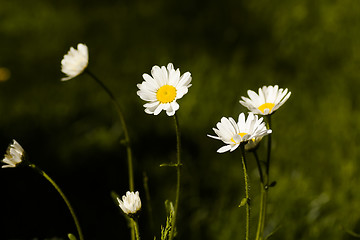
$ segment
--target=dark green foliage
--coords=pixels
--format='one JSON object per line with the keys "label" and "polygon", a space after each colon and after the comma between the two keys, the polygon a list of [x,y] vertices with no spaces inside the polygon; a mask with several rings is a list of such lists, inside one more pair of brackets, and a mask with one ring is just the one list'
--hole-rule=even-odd
{"label": "dark green foliage", "polygon": [[[166,199],[173,201],[175,194],[176,175],[175,168],[159,167],[162,163],[176,162],[176,137],[172,119],[162,112],[158,117],[144,114],[141,100],[136,94],[136,84],[141,82],[143,73],[150,73],[152,65],[165,65],[170,62],[183,73],[190,70],[193,80],[189,93],[179,100],[180,108],[178,114],[182,136],[182,186],[177,229],[178,239],[230,240],[243,238],[245,230],[245,208],[238,207],[244,196],[240,151],[221,154],[215,152],[223,143],[206,137],[222,116],[237,118],[240,112],[248,111],[237,102],[250,89],[255,90],[264,85],[279,85],[292,91],[292,96],[273,116],[273,153],[270,175],[276,186],[270,189],[266,234],[278,228],[271,239],[354,239],[345,230],[360,233],[360,146],[360,94],[360,5],[355,1],[296,0],[280,1],[148,1],[45,1],[0,0],[0,66],[10,70],[11,79],[0,83],[0,143],[4,152],[13,137],[25,148],[32,162],[46,170],[62,188],[75,208],[86,239],[128,239],[129,235],[125,219],[119,213],[110,196],[112,189],[121,195],[128,190],[127,166],[125,149],[120,143],[123,136],[120,123],[108,97],[89,76],[83,75],[67,82],[61,82],[60,61],[69,48],[82,42],[88,45],[90,53],[89,68],[111,88],[123,108],[130,132],[135,160],[135,184],[143,201],[143,210],[139,220],[142,239],[160,239],[161,226],[166,222],[166,213],[163,204]],[[24,169],[1,169],[0,174],[2,185],[0,222],[2,239],[27,239],[60,236],[65,239],[69,232],[76,232],[66,208],[51,187]],[[251,190],[251,236],[255,237],[260,190],[255,160],[250,153],[247,158]],[[150,230],[142,181],[143,171],[147,174],[154,218],[155,232]],[[266,143],[259,148],[259,156],[264,159]]]}

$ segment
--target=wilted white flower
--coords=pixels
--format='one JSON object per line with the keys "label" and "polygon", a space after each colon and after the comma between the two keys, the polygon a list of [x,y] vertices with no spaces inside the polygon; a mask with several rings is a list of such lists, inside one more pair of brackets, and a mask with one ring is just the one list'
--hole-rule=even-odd
{"label": "wilted white flower", "polygon": [[267,115],[274,113],[275,111],[287,101],[291,94],[286,87],[285,91],[277,85],[273,86],[264,86],[261,88],[259,88],[259,94],[251,90],[247,91],[249,98],[245,97],[241,97],[240,103],[254,113],[254,114]]}
{"label": "wilted white flower", "polygon": [[61,62],[62,72],[68,76],[63,78],[60,80],[64,81],[69,80],[77,76],[83,72],[87,66],[88,64],[88,49],[86,45],[81,43],[77,44],[77,49],[74,49],[72,46],[66,55],[65,55]]}
{"label": "wilted white flower", "polygon": [[179,109],[179,105],[176,101],[184,96],[188,91],[188,89],[191,85],[190,83],[192,79],[190,72],[186,72],[181,77],[179,68],[175,70],[173,64],[169,63],[166,69],[165,65],[160,68],[159,66],[154,66],[151,71],[151,76],[148,74],[143,74],[143,79],[145,80],[141,84],[137,84],[138,89],[137,94],[142,100],[150,102],[143,105],[146,113],[151,114],[157,115],[163,110],[165,110],[168,116],[173,116],[178,109]]}
{"label": "wilted white flower", "polygon": [[14,140],[13,139],[13,143],[8,146],[6,153],[2,162],[7,164],[8,165],[3,165],[2,168],[15,167],[23,161],[25,153],[24,150],[19,143],[18,143]]}
{"label": "wilted white flower", "polygon": [[134,192],[127,191],[126,193],[126,197],[125,195],[122,196],[122,200],[118,198],[117,198],[120,207],[124,213],[131,216],[132,215],[136,214],[141,208],[141,202],[138,191]]}
{"label": "wilted white flower", "polygon": [[240,113],[238,119],[237,124],[234,119],[230,117],[228,118],[223,117],[220,122],[217,123],[217,129],[213,127],[213,129],[217,136],[208,135],[209,137],[223,141],[226,145],[218,149],[217,152],[222,153],[228,151],[233,151],[241,144],[239,143],[247,142],[252,139],[255,139],[269,134],[273,131],[267,129],[264,122],[262,117],[260,118],[252,113],[251,112],[246,120],[245,117],[245,113]]}

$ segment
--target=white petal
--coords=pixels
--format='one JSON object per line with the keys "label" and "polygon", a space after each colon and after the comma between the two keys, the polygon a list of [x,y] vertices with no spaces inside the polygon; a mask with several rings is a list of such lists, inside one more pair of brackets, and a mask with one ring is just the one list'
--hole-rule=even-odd
{"label": "white petal", "polygon": [[225,145],[227,146],[224,146],[218,149],[217,152],[219,153],[223,153],[230,150],[231,148],[231,146],[229,145]]}
{"label": "white petal", "polygon": [[207,136],[214,139],[221,140],[221,138],[217,136],[214,136],[207,134]]}
{"label": "white petal", "polygon": [[159,104],[159,107],[158,105],[154,112],[154,115],[158,115],[163,109],[164,108],[164,104]]}
{"label": "white petal", "polygon": [[169,82],[168,80],[169,85],[174,86],[176,88],[180,78],[180,72],[178,68],[176,71],[174,70],[169,71]]}
{"label": "white petal", "polygon": [[[186,86],[189,85],[190,82],[191,82],[192,78],[190,72],[185,72],[187,73],[184,73],[181,77],[177,86],[178,87],[182,86]],[[191,86],[187,86],[189,87]]]}

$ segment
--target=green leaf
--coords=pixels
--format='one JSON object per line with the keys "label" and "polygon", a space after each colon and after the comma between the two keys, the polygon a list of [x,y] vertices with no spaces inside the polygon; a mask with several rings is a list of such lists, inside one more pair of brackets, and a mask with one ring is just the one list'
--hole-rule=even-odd
{"label": "green leaf", "polygon": [[265,240],[267,240],[271,238],[280,228],[281,226],[280,225],[276,227],[271,233],[266,236]]}
{"label": "green leaf", "polygon": [[69,240],[77,240],[77,238],[75,237],[76,236],[70,233],[68,235]]}
{"label": "green leaf", "polygon": [[241,201],[240,205],[237,207],[242,207],[246,205],[248,201],[248,199],[247,198],[243,198]]}
{"label": "green leaf", "polygon": [[164,163],[159,165],[161,166],[159,167],[175,167],[182,166],[182,164],[172,163]]}

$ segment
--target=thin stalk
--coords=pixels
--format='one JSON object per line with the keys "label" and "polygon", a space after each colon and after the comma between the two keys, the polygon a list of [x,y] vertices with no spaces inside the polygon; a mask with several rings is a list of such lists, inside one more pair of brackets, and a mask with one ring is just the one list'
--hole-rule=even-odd
{"label": "thin stalk", "polygon": [[153,214],[151,201],[150,192],[148,184],[148,177],[146,173],[147,172],[143,172],[143,177],[144,187],[146,199],[148,212],[149,218],[150,230],[151,228],[152,232],[154,231]]}
{"label": "thin stalk", "polygon": [[[257,231],[257,238],[255,239],[262,240],[264,237],[264,230],[266,217],[267,209],[268,189],[269,188],[270,178],[269,174],[270,170],[271,149],[271,134],[269,134],[268,137],[267,151],[266,172],[266,180],[265,184],[262,184],[261,189],[261,203],[260,210],[259,223]],[[267,115],[267,128],[271,130],[271,115]]]}
{"label": "thin stalk", "polygon": [[245,239],[248,240],[249,238],[250,220],[250,206],[249,189],[249,185],[247,171],[246,161],[245,154],[244,143],[241,143],[240,145],[242,156],[242,163],[244,175],[245,188],[246,206],[246,230]]}
{"label": "thin stalk", "polygon": [[[268,137],[267,153],[266,170],[267,180],[266,185],[270,184],[269,183],[269,174],[270,166],[271,150],[271,134],[269,134]],[[271,129],[271,115],[267,115],[267,129]]]}
{"label": "thin stalk", "polygon": [[264,239],[264,230],[266,217],[267,211],[267,206],[268,192],[268,188],[265,188],[265,185],[263,189],[262,187],[263,197],[263,213],[262,211],[263,216],[261,224],[261,230],[260,235],[261,233],[261,238],[260,238],[261,240]]}
{"label": "thin stalk", "polygon": [[49,175],[47,175],[44,171],[39,168],[34,164],[29,164],[29,168],[30,167],[36,171],[51,183],[52,185],[57,191],[63,199],[67,206],[72,216],[78,232],[79,238],[81,240],[83,240],[84,239],[80,225],[77,217],[69,201],[58,185],[51,179]]}
{"label": "thin stalk", "polygon": [[135,232],[136,240],[140,240],[139,228],[137,219],[135,218],[132,219],[132,220],[134,227]]}
{"label": "thin stalk", "polygon": [[109,96],[111,100],[115,106],[120,119],[121,124],[124,132],[125,142],[126,147],[127,151],[128,165],[129,183],[129,187],[130,191],[134,191],[134,186],[133,167],[132,152],[130,142],[130,140],[126,123],[124,115],[120,105],[117,101],[115,97],[108,87],[98,78],[91,72],[87,69],[84,71],[91,76],[102,88]]}
{"label": "thin stalk", "polygon": [[257,154],[256,149],[252,151],[256,160],[257,165],[259,173],[261,183],[264,184],[264,180],[261,164],[259,158]]}
{"label": "thin stalk", "polygon": [[265,190],[264,180],[261,166],[260,161],[257,154],[256,150],[254,150],[253,153],[256,160],[259,172],[260,178],[261,191],[260,200],[260,206],[259,217],[256,235],[256,240],[261,240],[263,237],[263,227],[265,218],[266,206],[267,190]]}
{"label": "thin stalk", "polygon": [[[263,189],[261,189],[260,204],[259,218],[258,223],[256,235],[256,238],[254,239],[258,240],[262,239],[262,235],[263,236],[261,232],[262,227],[263,211]],[[264,184],[261,184],[261,188],[263,185]]]}
{"label": "thin stalk", "polygon": [[174,237],[176,225],[176,219],[178,211],[179,198],[180,192],[181,172],[181,160],[180,151],[181,147],[180,140],[180,133],[178,120],[176,115],[174,115],[175,128],[176,132],[177,140],[177,162],[176,166],[177,170],[177,182],[176,195],[175,202],[173,219],[172,224],[172,228],[170,234],[170,238],[168,239],[172,240]]}

